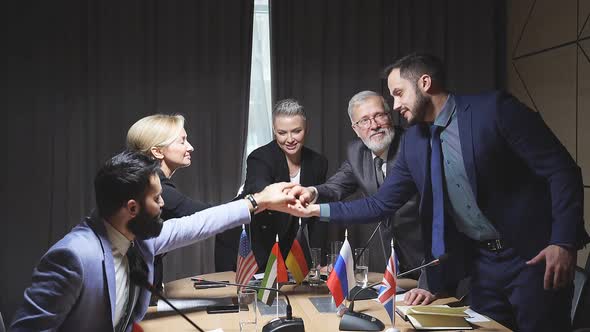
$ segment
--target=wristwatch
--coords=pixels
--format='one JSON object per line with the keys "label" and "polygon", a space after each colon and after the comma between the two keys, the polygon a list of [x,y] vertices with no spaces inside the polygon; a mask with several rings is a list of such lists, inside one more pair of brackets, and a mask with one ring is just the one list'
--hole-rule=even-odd
{"label": "wristwatch", "polygon": [[252,204],[253,208],[253,213],[257,211],[259,206],[258,205],[258,204],[254,198],[255,197],[251,194],[249,194],[244,197]]}

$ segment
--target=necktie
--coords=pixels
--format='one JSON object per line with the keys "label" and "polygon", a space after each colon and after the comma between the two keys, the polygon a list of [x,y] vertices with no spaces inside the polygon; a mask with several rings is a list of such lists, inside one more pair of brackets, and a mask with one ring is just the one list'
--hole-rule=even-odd
{"label": "necktie", "polygon": [[444,190],[443,181],[442,158],[442,149],[441,145],[440,134],[442,127],[434,125],[432,125],[430,129],[431,135],[431,163],[430,168],[431,172],[431,176],[433,207],[432,215],[433,219],[432,224],[432,246],[431,251],[434,258],[437,258],[445,252],[444,235],[444,218],[445,214],[444,209]]}
{"label": "necktie", "polygon": [[[125,312],[119,323],[119,325],[116,329],[116,331],[126,331],[129,324],[133,324],[132,319],[132,315],[135,309],[136,304],[140,294],[140,286],[130,282],[129,285],[129,296]],[[128,260],[129,274],[136,273],[141,273],[143,277],[141,279],[145,278],[147,282],[147,266],[141,257],[141,255],[136,249],[133,243],[128,250],[126,255]]]}
{"label": "necktie", "polygon": [[376,157],[375,159],[374,157],[374,163],[376,175],[376,178],[378,186],[379,187],[381,186],[384,180],[384,173],[382,167],[382,166],[384,162],[380,157]]}

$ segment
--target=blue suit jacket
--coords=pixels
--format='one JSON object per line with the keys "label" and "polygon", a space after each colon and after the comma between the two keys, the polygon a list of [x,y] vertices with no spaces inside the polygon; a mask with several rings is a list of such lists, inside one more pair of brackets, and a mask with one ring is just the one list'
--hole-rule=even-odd
{"label": "blue suit jacket", "polygon": [[[583,184],[580,170],[567,151],[537,113],[532,111],[513,97],[502,92],[495,92],[474,96],[456,96],[457,116],[462,151],[466,172],[480,208],[487,218],[494,224],[508,244],[517,250],[520,256],[528,260],[549,244],[569,245],[578,248],[590,241],[584,228],[583,213]],[[426,253],[430,251],[430,239],[432,219],[432,199],[429,169],[430,144],[428,127],[422,123],[409,128],[403,138],[393,172],[389,174],[377,193],[371,197],[347,203],[330,203],[330,221],[340,223],[354,223],[365,222],[393,213],[418,191],[421,195],[420,212],[422,218]]]}
{"label": "blue suit jacket", "polygon": [[[49,249],[33,272],[32,285],[25,290],[24,303],[16,312],[10,331],[113,331],[116,286],[114,265],[111,247],[103,222],[96,218],[88,218]],[[249,222],[250,218],[249,210],[243,201],[236,201],[198,212],[190,216],[166,221],[158,238],[134,242],[148,266],[148,280],[152,280],[154,256],[204,239],[226,229]],[[147,290],[142,290],[133,313],[132,322],[142,320],[149,304],[150,295]]]}

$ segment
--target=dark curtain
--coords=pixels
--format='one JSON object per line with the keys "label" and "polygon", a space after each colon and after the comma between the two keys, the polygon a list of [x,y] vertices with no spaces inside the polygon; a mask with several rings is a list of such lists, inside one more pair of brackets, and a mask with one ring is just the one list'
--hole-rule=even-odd
{"label": "dark curtain", "polygon": [[[412,52],[428,52],[440,56],[447,65],[450,89],[463,94],[504,87],[505,57],[505,24],[504,1],[488,0],[480,1],[458,0],[439,1],[415,0],[396,1],[391,0],[271,0],[271,45],[274,101],[290,97],[299,99],[306,108],[311,131],[306,139],[306,145],[324,154],[329,160],[329,174],[334,173],[345,158],[347,142],[355,136],[347,112],[348,101],[354,94],[363,90],[373,90],[389,97],[386,82],[382,78],[382,69],[400,57]],[[349,227],[349,239],[353,247],[360,247],[368,238],[374,226]],[[343,239],[343,234],[332,230],[330,240]],[[378,250],[378,238],[370,248]]]}
{"label": "dark curtain", "polygon": [[[0,285],[1,311],[9,322],[25,287],[30,284],[30,275],[40,256],[94,208],[93,180],[95,172],[106,159],[124,149],[127,128],[140,117],[157,112],[185,114],[189,139],[195,148],[192,167],[178,171],[172,178],[187,196],[217,204],[231,200],[239,186],[248,109],[253,0],[183,1],[131,0],[125,1],[79,0],[73,1],[27,1],[3,4],[1,11],[3,42],[0,68],[4,68],[0,104],[4,119],[1,134],[3,144],[2,173],[5,177],[0,186],[3,225],[1,234],[0,267],[2,274]],[[173,253],[166,258],[166,280],[213,271],[212,239]]]}

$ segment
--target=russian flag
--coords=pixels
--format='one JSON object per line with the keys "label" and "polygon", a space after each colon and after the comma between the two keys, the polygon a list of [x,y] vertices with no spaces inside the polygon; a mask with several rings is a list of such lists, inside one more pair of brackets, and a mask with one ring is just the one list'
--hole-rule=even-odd
{"label": "russian flag", "polygon": [[336,306],[339,306],[348,295],[350,290],[357,284],[354,277],[354,266],[351,248],[347,239],[345,239],[340,252],[333,269],[327,281],[327,285],[334,299]]}

